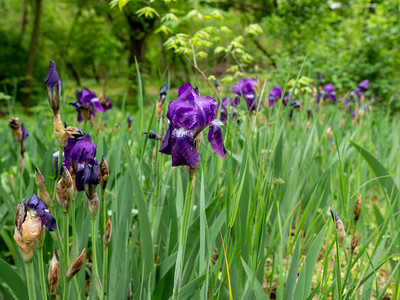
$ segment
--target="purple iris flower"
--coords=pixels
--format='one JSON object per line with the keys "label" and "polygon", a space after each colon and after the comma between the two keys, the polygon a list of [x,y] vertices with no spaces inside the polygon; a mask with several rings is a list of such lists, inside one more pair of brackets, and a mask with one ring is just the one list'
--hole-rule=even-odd
{"label": "purple iris flower", "polygon": [[127,121],[127,122],[131,124],[133,121],[133,117],[132,116],[128,116]]}
{"label": "purple iris flower", "polygon": [[[251,79],[241,79],[239,83],[233,86],[232,85],[232,90],[236,95],[235,99],[236,105],[239,104],[240,100],[240,95],[242,95],[246,101],[246,105],[248,110],[250,111],[255,110],[258,104],[256,100],[257,95],[256,94],[256,90],[257,80],[253,78],[249,78]],[[239,99],[236,99],[237,96],[239,96]]]}
{"label": "purple iris flower", "polygon": [[26,205],[29,209],[33,210],[41,219],[42,222],[45,226],[48,231],[55,231],[56,229],[56,222],[55,218],[51,215],[47,207],[44,202],[40,199],[38,195],[35,193],[31,197]]}
{"label": "purple iris flower", "polygon": [[178,98],[169,104],[168,112],[166,116],[169,121],[169,126],[159,151],[168,155],[172,155],[172,166],[177,166],[186,165],[193,169],[195,169],[199,161],[199,155],[196,148],[195,140],[202,130],[209,126],[208,139],[211,144],[213,150],[224,159],[226,151],[223,142],[221,127],[222,122],[215,119],[218,104],[212,97],[200,97],[198,91],[192,87],[191,83],[186,83],[179,88],[178,94]]}
{"label": "purple iris flower", "polygon": [[75,184],[78,191],[85,191],[87,195],[92,195],[95,190],[97,186],[100,182],[98,174],[98,163],[96,158],[92,158],[87,162],[78,164],[78,168],[76,174]]}
{"label": "purple iris flower", "polygon": [[319,93],[316,100],[318,104],[320,102],[321,98],[324,99],[328,99],[328,98],[332,101],[336,101],[336,97],[335,90],[333,84],[327,84],[323,86],[323,90]]}
{"label": "purple iris flower", "polygon": [[68,138],[67,144],[64,149],[65,157],[76,172],[77,169],[79,164],[88,163],[94,159],[96,155],[96,145],[93,143],[89,134],[85,134],[81,139]]}
{"label": "purple iris flower", "polygon": [[283,90],[279,87],[273,87],[269,94],[269,105],[270,107],[274,106],[274,105],[276,101],[281,99]]}
{"label": "purple iris flower", "polygon": [[284,96],[282,100],[282,105],[286,106],[287,105],[289,101],[291,96],[291,92],[285,92]]}
{"label": "purple iris flower", "polygon": [[96,93],[86,88],[82,88],[82,91],[80,92],[77,90],[75,94],[77,98],[77,101],[70,103],[78,112],[78,122],[82,122],[83,120],[87,120],[95,116],[95,111],[103,113],[107,110],[111,109],[112,105],[109,99],[102,96],[97,97]]}
{"label": "purple iris flower", "polygon": [[368,80],[365,80],[361,81],[358,85],[358,87],[362,92],[366,92],[369,88],[369,82]]}

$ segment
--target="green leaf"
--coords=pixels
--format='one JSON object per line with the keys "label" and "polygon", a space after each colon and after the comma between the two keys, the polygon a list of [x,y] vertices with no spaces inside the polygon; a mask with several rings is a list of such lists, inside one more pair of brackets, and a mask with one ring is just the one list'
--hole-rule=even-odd
{"label": "green leaf", "polygon": [[17,299],[28,299],[28,291],[25,283],[19,275],[19,274],[14,271],[9,264],[7,264],[4,260],[0,259],[0,277],[8,286],[13,292],[15,295]]}
{"label": "green leaf", "polygon": [[242,258],[241,257],[241,261],[244,269],[246,273],[247,277],[251,284],[251,288],[253,289],[255,297],[255,299],[267,299],[267,296],[264,291],[260,283],[254,275],[254,274],[252,271]]}

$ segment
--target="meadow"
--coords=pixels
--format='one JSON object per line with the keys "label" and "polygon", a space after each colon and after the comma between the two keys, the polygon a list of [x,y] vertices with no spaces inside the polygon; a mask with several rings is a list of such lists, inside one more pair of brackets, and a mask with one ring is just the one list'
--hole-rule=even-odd
{"label": "meadow", "polygon": [[[138,65],[138,110],[128,122],[127,93],[110,100],[114,107],[78,123],[76,111],[68,103],[76,100],[72,92],[61,88],[63,81],[48,85],[48,102],[44,82],[41,100],[31,115],[16,111],[12,98],[7,100],[8,117],[18,117],[28,132],[22,161],[20,157],[21,147],[2,118],[1,143],[0,227],[0,294],[6,299],[48,298],[89,299],[352,299],[399,299],[399,260],[398,149],[399,123],[385,108],[370,101],[368,92],[362,94],[359,107],[354,97],[350,113],[344,108],[345,97],[332,102],[320,82],[304,77],[299,73],[282,84],[283,92],[274,99],[273,88],[266,79],[253,86],[253,107],[246,107],[246,94],[242,88],[238,95],[229,84],[217,84],[214,92],[198,78],[200,96],[220,97],[237,96],[242,100],[236,107],[228,101],[214,101],[219,110],[212,119],[222,119],[221,109],[227,114],[223,124],[219,122],[226,151],[225,158],[215,153],[208,142],[207,128],[193,142],[200,154],[197,166],[179,150],[187,146],[179,143],[172,156],[174,163],[190,165],[172,167],[171,156],[160,152],[161,138],[167,136],[168,125],[178,126],[167,113],[169,104],[179,100],[178,86],[171,86],[168,76],[161,79],[159,86],[165,85],[163,93],[152,97],[145,97]],[[66,196],[55,184],[68,177],[57,173],[53,153],[61,149],[60,135],[77,131],[66,125],[78,127],[90,136],[97,150],[94,154],[100,167],[95,181],[78,175],[81,169],[68,168],[76,179]],[[57,230],[32,236],[31,259],[14,242],[16,230],[24,231],[25,220],[40,220],[28,203],[22,225],[16,207],[23,197],[28,201],[33,194],[45,190],[55,200],[54,208],[46,203],[56,222]],[[58,92],[63,129],[53,129],[53,120]],[[109,177],[104,188],[104,174],[102,156],[107,161]],[[69,209],[62,209],[57,200],[69,198]],[[54,249],[58,249],[58,265],[52,261]],[[35,170],[35,165],[43,175],[44,187]],[[105,234],[108,217],[113,226]],[[69,139],[83,140],[82,134]],[[72,277],[68,265],[75,267]],[[293,98],[302,99],[297,106]],[[158,104],[164,94],[164,105]],[[68,144],[63,152],[68,155]],[[312,87],[320,85],[320,91]],[[190,95],[196,95],[194,87]]]}

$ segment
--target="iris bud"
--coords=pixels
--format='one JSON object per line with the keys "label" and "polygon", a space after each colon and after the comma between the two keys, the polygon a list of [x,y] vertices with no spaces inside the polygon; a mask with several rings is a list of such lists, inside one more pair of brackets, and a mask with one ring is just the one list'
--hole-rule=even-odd
{"label": "iris bud", "polygon": [[66,271],[65,278],[69,281],[78,273],[84,264],[85,260],[85,247],[82,252],[78,258],[73,261]]}
{"label": "iris bud", "polygon": [[361,195],[359,195],[355,203],[354,208],[354,221],[357,222],[360,216],[361,212],[362,204],[362,200]]}
{"label": "iris bud", "polygon": [[107,221],[105,232],[103,236],[103,241],[104,247],[107,247],[111,239],[112,233],[112,224],[110,218],[108,218],[108,223]]}

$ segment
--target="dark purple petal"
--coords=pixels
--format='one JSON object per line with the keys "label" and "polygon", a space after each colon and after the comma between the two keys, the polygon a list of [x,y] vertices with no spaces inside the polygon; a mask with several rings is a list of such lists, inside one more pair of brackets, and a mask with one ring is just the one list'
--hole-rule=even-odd
{"label": "dark purple petal", "polygon": [[[149,139],[154,139],[158,140],[162,138],[161,137],[159,134],[152,130],[150,130],[149,133]],[[147,135],[147,131],[144,131],[143,134]]]}
{"label": "dark purple petal", "polygon": [[38,213],[40,210],[44,210],[48,208],[47,207],[43,201],[42,203],[42,201],[36,193],[34,193],[26,205],[29,209],[33,210]]}
{"label": "dark purple petal", "polygon": [[99,112],[103,113],[105,110],[101,103],[99,102],[98,98],[92,98],[91,101],[91,103],[96,111]]}
{"label": "dark purple petal", "polygon": [[286,106],[288,104],[291,97],[291,92],[285,92],[282,102],[283,105]]}
{"label": "dark purple petal", "polygon": [[226,122],[227,120],[227,111],[226,106],[221,105],[223,106],[221,106],[220,114],[220,118],[222,122]]}
{"label": "dark purple petal", "polygon": [[64,149],[65,154],[65,158],[69,161],[71,165],[76,167],[78,163],[83,163],[88,162],[93,159],[96,155],[96,145],[92,143],[91,138],[89,134],[85,134],[81,139],[68,138],[68,141],[66,146]]}
{"label": "dark purple petal", "polygon": [[322,93],[320,93],[317,95],[316,102],[319,103],[322,97]]}
{"label": "dark purple petal", "polygon": [[52,61],[50,61],[49,66],[48,73],[45,82],[46,86],[50,89],[53,89],[54,86],[57,85],[60,87],[61,87],[61,83],[56,67],[55,63]]}
{"label": "dark purple petal", "polygon": [[292,99],[291,102],[290,106],[293,108],[299,108],[301,105],[299,101],[297,100]]}
{"label": "dark purple petal", "polygon": [[235,107],[239,105],[240,103],[240,94],[236,94],[233,102],[233,106],[235,106]]}
{"label": "dark purple petal", "polygon": [[47,210],[43,210],[40,214],[40,217],[43,223],[48,231],[56,231],[57,227],[55,218],[51,215],[49,211],[46,209]]}
{"label": "dark purple petal", "polygon": [[164,137],[161,147],[160,146],[159,152],[169,155],[173,154],[172,153],[172,143],[171,134],[173,130],[173,126],[171,125],[170,125]]}
{"label": "dark purple petal", "polygon": [[239,82],[238,84],[236,84],[232,86],[232,90],[235,94],[240,95],[241,95],[240,84]]}
{"label": "dark purple petal", "polygon": [[133,117],[132,116],[128,116],[127,121],[128,123],[132,123],[133,121]]}
{"label": "dark purple petal", "polygon": [[24,125],[24,123],[21,123],[21,127],[22,135],[23,140],[26,140],[29,135]]}
{"label": "dark purple petal", "polygon": [[80,94],[81,97],[77,100],[82,104],[80,105],[90,105],[92,99],[97,98],[97,96],[95,92],[91,91],[90,90],[86,88],[82,88],[82,92]]}
{"label": "dark purple petal", "polygon": [[188,93],[187,97],[189,97],[189,95],[193,95],[192,96],[194,100],[196,94],[197,98],[199,95],[198,91],[192,87],[191,83],[188,82],[179,87],[178,92],[178,97],[180,97],[182,95],[187,92]]}
{"label": "dark purple petal", "polygon": [[[57,177],[58,167],[59,151],[58,151],[54,153],[53,154],[55,166],[55,180]],[[68,160],[66,159],[65,158],[61,164],[61,168],[60,173],[61,176],[61,171],[63,166],[65,166],[69,171],[71,168],[71,166]],[[64,155],[63,153],[63,157],[64,159]]]}
{"label": "dark purple petal", "polygon": [[75,185],[78,191],[89,190],[93,191],[100,182],[98,175],[98,163],[96,159],[92,159],[90,162],[78,165],[78,169],[76,173],[75,180]]}
{"label": "dark purple petal", "polygon": [[227,152],[224,146],[221,128],[222,124],[223,125],[221,121],[217,120],[215,120],[209,125],[208,139],[211,145],[213,150],[220,156],[223,158],[227,157],[225,155]]}
{"label": "dark purple petal", "polygon": [[312,114],[312,108],[307,108],[307,118],[311,118]]}
{"label": "dark purple petal", "polygon": [[199,161],[199,155],[196,148],[191,132],[187,131],[183,128],[179,128],[174,130],[172,134],[172,166],[179,166],[186,165],[193,169],[196,168]]}

